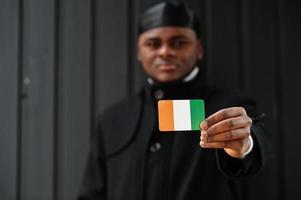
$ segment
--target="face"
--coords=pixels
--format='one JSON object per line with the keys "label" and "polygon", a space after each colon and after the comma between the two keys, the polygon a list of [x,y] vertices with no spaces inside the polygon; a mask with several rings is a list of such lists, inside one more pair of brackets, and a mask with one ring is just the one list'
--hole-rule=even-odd
{"label": "face", "polygon": [[157,81],[162,82],[168,82],[175,81],[183,77],[189,73],[194,67],[198,59],[202,59],[203,55],[203,49],[200,41],[193,30],[189,28],[175,27],[161,27],[159,28],[151,29],[141,34],[138,39],[138,59],[141,63],[145,72],[151,77]]}

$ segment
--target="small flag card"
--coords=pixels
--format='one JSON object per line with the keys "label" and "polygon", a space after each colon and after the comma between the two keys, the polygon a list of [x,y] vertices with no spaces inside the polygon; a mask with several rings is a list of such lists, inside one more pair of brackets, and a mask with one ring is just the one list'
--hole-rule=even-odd
{"label": "small flag card", "polygon": [[194,99],[192,100],[160,100],[158,103],[158,108],[159,130],[162,131],[183,131],[200,130],[200,124],[205,118],[205,112],[204,101],[200,99]]}

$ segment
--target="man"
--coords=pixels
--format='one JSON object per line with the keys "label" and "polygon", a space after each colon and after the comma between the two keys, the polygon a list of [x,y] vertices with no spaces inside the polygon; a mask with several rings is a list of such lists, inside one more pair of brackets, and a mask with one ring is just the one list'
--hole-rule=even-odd
{"label": "man", "polygon": [[[262,167],[264,160],[264,140],[265,134],[261,120],[263,115],[256,111],[254,102],[245,96],[210,88],[206,83],[204,66],[196,66],[203,57],[204,52],[201,38],[200,25],[194,13],[182,4],[170,3],[161,3],[147,10],[142,17],[139,28],[138,49],[138,59],[148,77],[146,85],[139,94],[122,101],[108,109],[99,117],[97,130],[92,139],[91,149],[79,200],[106,199],[114,200],[125,199],[161,200],[222,199],[239,199],[240,185],[235,180],[255,174]],[[160,132],[158,128],[157,104],[160,99],[201,99],[205,101],[207,118],[200,124],[200,131],[180,132]]]}

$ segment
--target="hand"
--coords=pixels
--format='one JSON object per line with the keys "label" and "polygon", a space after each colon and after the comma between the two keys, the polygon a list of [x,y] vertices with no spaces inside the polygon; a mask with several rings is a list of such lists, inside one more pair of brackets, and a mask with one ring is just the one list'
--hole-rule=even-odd
{"label": "hand", "polygon": [[201,138],[200,146],[204,148],[223,148],[227,154],[233,157],[237,158],[241,158],[245,152],[249,149],[250,145],[249,139],[251,124],[252,126],[252,120],[247,114],[244,108],[240,107],[233,107],[224,109],[218,111],[207,118],[200,124],[201,132],[200,140]]}

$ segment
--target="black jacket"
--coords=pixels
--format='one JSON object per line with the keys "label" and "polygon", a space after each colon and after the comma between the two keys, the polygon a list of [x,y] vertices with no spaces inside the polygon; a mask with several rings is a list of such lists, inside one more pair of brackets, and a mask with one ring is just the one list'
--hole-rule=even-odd
{"label": "black jacket", "polygon": [[[90,152],[81,191],[79,196],[79,200],[99,200],[103,199],[114,200],[127,199],[131,200],[154,199],[174,200],[207,199],[240,199],[242,194],[240,178],[245,178],[258,172],[263,165],[265,158],[265,140],[266,134],[264,130],[262,120],[260,119],[261,113],[257,112],[255,104],[250,98],[239,94],[212,89],[206,85],[202,85],[201,80],[197,79],[187,83],[176,83],[172,85],[163,85],[147,86],[136,96],[130,97],[109,108],[99,117],[97,130],[92,138]],[[171,133],[158,137],[153,135],[162,134],[157,130],[156,109],[156,96],[159,89],[163,95],[163,99],[205,99],[206,117],[223,108],[235,106],[242,106],[246,109],[248,114],[254,120],[251,128],[254,145],[252,152],[243,160],[233,158],[227,155],[223,150],[203,149],[199,147],[199,132]],[[159,141],[162,146],[154,150]]]}

